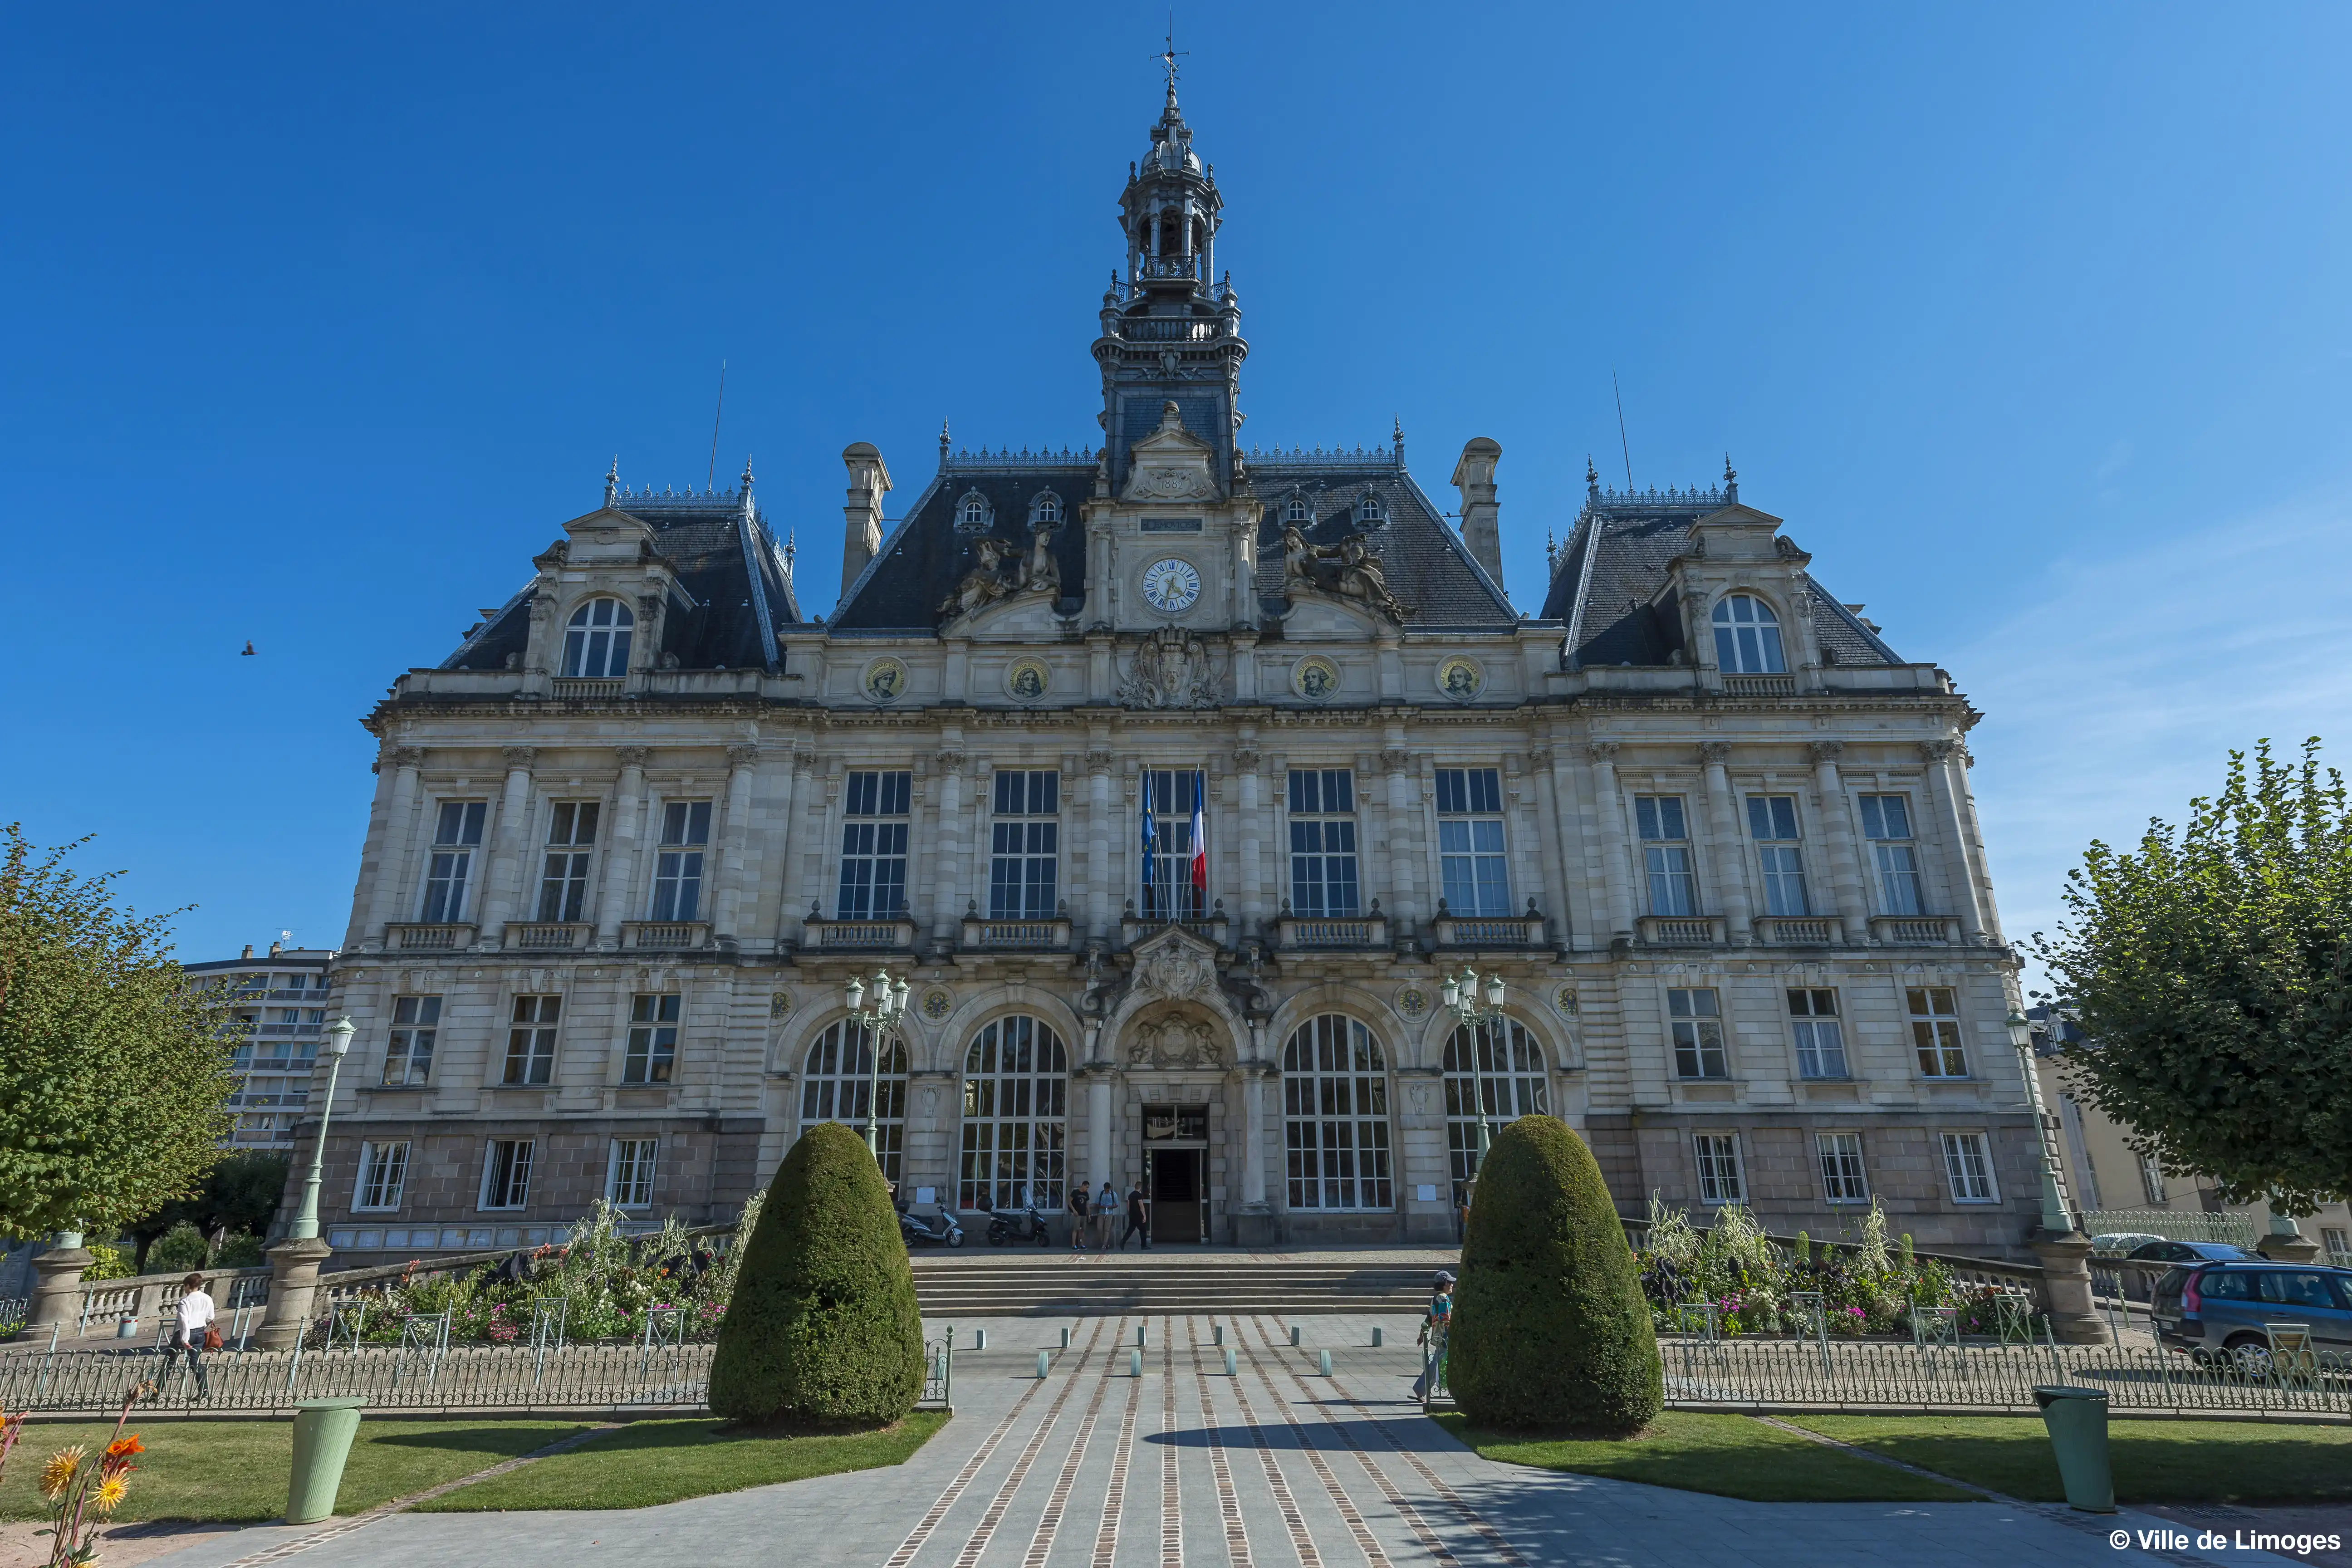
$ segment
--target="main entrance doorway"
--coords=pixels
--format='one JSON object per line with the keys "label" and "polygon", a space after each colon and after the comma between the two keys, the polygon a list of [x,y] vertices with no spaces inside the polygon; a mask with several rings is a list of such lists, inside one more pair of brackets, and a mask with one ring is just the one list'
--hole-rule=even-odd
{"label": "main entrance doorway", "polygon": [[1208,1237],[1206,1164],[1206,1109],[1199,1106],[1145,1105],[1143,1109],[1144,1189],[1151,1201],[1152,1239],[1156,1243],[1200,1243]]}

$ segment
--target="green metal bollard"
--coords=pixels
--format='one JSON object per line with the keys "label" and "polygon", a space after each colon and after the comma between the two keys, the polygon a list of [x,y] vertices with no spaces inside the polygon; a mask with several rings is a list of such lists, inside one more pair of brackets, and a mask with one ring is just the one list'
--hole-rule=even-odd
{"label": "green metal bollard", "polygon": [[1129,1376],[1139,1379],[1142,1374],[1142,1352],[1139,1349],[1134,1349],[1130,1351],[1129,1364]]}
{"label": "green metal bollard", "polygon": [[1146,1343],[1146,1325],[1139,1324],[1136,1329],[1135,1344],[1139,1347]]}
{"label": "green metal bollard", "polygon": [[1213,1339],[1212,1342],[1215,1345],[1222,1346],[1224,1342],[1225,1328],[1222,1325],[1213,1325]]}
{"label": "green metal bollard", "polygon": [[1060,1348],[1066,1350],[1069,1346],[1071,1331],[1066,1325],[1060,1330]]}
{"label": "green metal bollard", "polygon": [[1049,1352],[1041,1349],[1037,1353],[1036,1365],[1036,1376],[1043,1381],[1048,1374],[1049,1365]]}
{"label": "green metal bollard", "polygon": [[1330,1350],[1326,1349],[1318,1352],[1318,1365],[1320,1374],[1326,1377],[1332,1375],[1332,1362]]}
{"label": "green metal bollard", "polygon": [[2105,1391],[2062,1385],[2044,1385],[2032,1390],[2053,1447],[2068,1504],[2077,1510],[2102,1513],[2116,1512],[2107,1437],[2108,1395]]}
{"label": "green metal bollard", "polygon": [[1383,1343],[1383,1331],[1381,1327],[1376,1326],[1371,1329],[1371,1348],[1381,1348]]}
{"label": "green metal bollard", "polygon": [[987,1331],[984,1328],[975,1329],[974,1346],[975,1351],[984,1351],[987,1347]]}
{"label": "green metal bollard", "polygon": [[286,1522],[311,1523],[331,1516],[348,1456],[367,1401],[362,1397],[331,1397],[299,1402],[293,1429],[293,1456]]}
{"label": "green metal bollard", "polygon": [[1224,1373],[1230,1377],[1237,1376],[1236,1352],[1233,1347],[1226,1347],[1223,1352]]}
{"label": "green metal bollard", "polygon": [[1300,1325],[1294,1324],[1290,1327],[1289,1333],[1290,1343],[1294,1347],[1299,1346],[1302,1342],[1301,1336],[1302,1332]]}

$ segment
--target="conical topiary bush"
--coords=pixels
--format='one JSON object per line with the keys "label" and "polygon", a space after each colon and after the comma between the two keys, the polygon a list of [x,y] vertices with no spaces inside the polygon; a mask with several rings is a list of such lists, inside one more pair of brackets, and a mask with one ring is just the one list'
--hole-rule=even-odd
{"label": "conical topiary bush", "polygon": [[861,1138],[843,1124],[821,1121],[806,1130],[781,1163],[740,1261],[731,1300],[719,1330],[709,1380],[709,1404],[715,1414],[745,1423],[846,1426],[887,1424],[908,1415],[925,1383],[920,1322],[911,1269],[884,1179]]}
{"label": "conical topiary bush", "polygon": [[1449,1347],[1449,1384],[1459,1407],[1476,1425],[1508,1429],[1569,1430],[1590,1436],[1618,1436],[1635,1433],[1655,1416],[1663,1405],[1662,1368],[1650,1313],[1629,1246],[1594,1158],[1579,1136],[1559,1119],[1538,1115],[1515,1119],[1496,1136],[1479,1169],[1465,1234]]}

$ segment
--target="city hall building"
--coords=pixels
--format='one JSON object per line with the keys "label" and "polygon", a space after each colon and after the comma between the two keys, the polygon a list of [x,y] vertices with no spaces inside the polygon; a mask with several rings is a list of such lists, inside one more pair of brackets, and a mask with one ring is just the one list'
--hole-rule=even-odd
{"label": "city hall building", "polygon": [[[404,674],[366,721],[381,742],[376,790],[335,989],[357,1024],[326,1150],[325,1233],[353,1260],[549,1239],[603,1198],[642,1219],[730,1217],[813,1121],[874,1122],[884,1171],[916,1206],[1062,1208],[1071,1184],[1147,1187],[1161,1244],[1450,1241],[1485,1139],[1518,1114],[1559,1115],[1589,1141],[1622,1207],[1749,1205],[1773,1231],[1850,1232],[1874,1200],[1922,1245],[2017,1252],[2035,1217],[2042,1145],[2009,1028],[2016,962],[2000,930],[1963,747],[1975,713],[1943,669],[1900,657],[1726,471],[1718,488],[1524,496],[1512,527],[1564,533],[1544,583],[1505,584],[1496,442],[1469,441],[1437,500],[1408,468],[1402,430],[1370,448],[1262,449],[1242,440],[1243,311],[1216,257],[1223,203],[1171,89],[1118,203],[1125,253],[1097,313],[1100,444],[1074,451],[940,451],[919,479],[865,442],[846,447],[845,555],[837,599],[803,585],[748,473],[728,492],[631,489],[614,473],[446,659]],[[906,1003],[879,1041],[848,1014],[851,980]]]}

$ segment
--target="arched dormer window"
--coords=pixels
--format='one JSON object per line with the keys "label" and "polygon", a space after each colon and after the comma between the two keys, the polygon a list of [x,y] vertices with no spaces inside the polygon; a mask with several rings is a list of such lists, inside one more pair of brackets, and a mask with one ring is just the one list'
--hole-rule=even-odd
{"label": "arched dormer window", "polygon": [[1731,594],[1718,601],[1712,616],[1717,665],[1722,673],[1778,674],[1786,670],[1778,617],[1769,605],[1748,594]]}
{"label": "arched dormer window", "polygon": [[1312,509],[1303,497],[1294,496],[1286,503],[1284,512],[1284,520],[1286,523],[1300,525],[1310,523],[1313,520]]}
{"label": "arched dormer window", "polygon": [[1057,526],[1065,521],[1064,505],[1055,492],[1046,490],[1033,498],[1030,507],[1030,524],[1033,530],[1046,527]]}
{"label": "arched dormer window", "polygon": [[956,527],[959,532],[976,534],[985,532],[992,521],[992,506],[985,496],[976,489],[966,492],[957,504]]}
{"label": "arched dormer window", "polygon": [[580,605],[568,620],[562,673],[568,677],[620,678],[627,674],[634,620],[633,612],[616,597],[595,597]]}
{"label": "arched dormer window", "polygon": [[1360,501],[1356,509],[1356,521],[1360,524],[1375,524],[1384,520],[1384,510],[1378,497],[1368,492]]}

